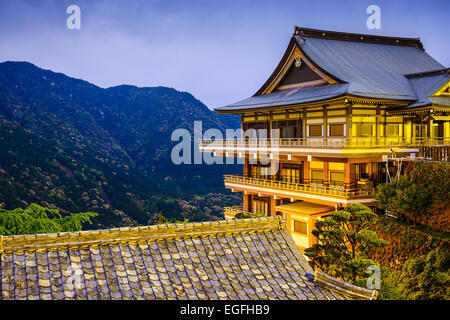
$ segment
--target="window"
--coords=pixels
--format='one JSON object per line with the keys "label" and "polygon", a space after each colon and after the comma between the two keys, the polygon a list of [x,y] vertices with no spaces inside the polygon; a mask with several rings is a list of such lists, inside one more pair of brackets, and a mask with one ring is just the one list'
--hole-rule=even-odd
{"label": "window", "polygon": [[295,220],[293,221],[294,225],[294,229],[293,231],[297,233],[305,234],[306,236],[307,232],[307,223],[305,222]]}
{"label": "window", "polygon": [[268,131],[269,133],[268,126],[269,128],[268,122],[251,122],[249,123],[244,123],[243,126],[244,134],[247,133],[246,139],[247,138],[254,139],[258,138],[262,138],[263,139],[268,137]]}
{"label": "window", "polygon": [[398,136],[399,134],[399,125],[397,124],[388,124],[386,127],[386,135],[387,137]]}
{"label": "window", "polygon": [[335,185],[339,185],[343,186],[344,184],[344,172],[330,172],[330,184]]}
{"label": "window", "polygon": [[300,165],[296,164],[282,164],[282,167],[280,171],[281,175],[281,177],[280,177],[282,181],[290,182],[299,183],[301,182],[300,175],[301,177]]}
{"label": "window", "polygon": [[356,170],[356,176],[357,180],[366,179],[370,178],[369,177],[368,172],[368,167],[366,163],[359,163],[361,164],[356,164],[355,168]]}
{"label": "window", "polygon": [[285,128],[281,128],[281,138],[295,138],[296,132],[296,128],[294,127],[283,127]]}
{"label": "window", "polygon": [[322,184],[323,182],[323,171],[321,170],[311,170],[311,182],[314,183]]}
{"label": "window", "polygon": [[369,124],[359,124],[358,127],[358,136],[372,136],[373,134],[373,125]]}
{"label": "window", "polygon": [[265,198],[254,196],[252,206],[253,204],[253,212],[256,213],[264,213],[264,214],[268,215],[269,211],[268,210],[268,198]]}
{"label": "window", "polygon": [[344,136],[344,124],[331,124],[330,127],[330,136]]}
{"label": "window", "polygon": [[272,129],[276,129],[278,130],[279,138],[299,138],[301,130],[300,131],[301,125],[300,121],[294,120],[288,120],[286,121],[274,121],[272,124]]}
{"label": "window", "polygon": [[427,125],[415,125],[415,129],[414,134],[415,132],[415,137],[427,137]]}
{"label": "window", "polygon": [[322,125],[310,125],[309,128],[309,136],[311,137],[318,136],[322,136]]}
{"label": "window", "polygon": [[265,179],[269,177],[267,176],[270,176],[270,165],[263,165],[259,164],[257,165],[253,165],[252,168],[252,175],[253,177]]}

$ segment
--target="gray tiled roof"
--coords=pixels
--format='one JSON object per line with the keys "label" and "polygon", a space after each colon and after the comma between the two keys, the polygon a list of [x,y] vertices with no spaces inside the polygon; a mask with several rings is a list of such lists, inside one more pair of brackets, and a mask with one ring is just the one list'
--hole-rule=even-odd
{"label": "gray tiled roof", "polygon": [[407,107],[410,108],[434,104],[450,106],[450,99],[447,97],[428,97],[432,94],[436,92],[438,89],[449,81],[449,73],[441,73],[441,74],[429,76],[417,77],[409,79],[411,86],[414,90],[417,96],[418,100]]}
{"label": "gray tiled roof", "polygon": [[311,102],[336,97],[346,93],[348,88],[348,84],[337,84],[331,85],[313,87],[290,89],[279,91],[275,91],[271,94],[254,96],[221,108],[217,108],[216,110],[237,110],[249,108],[258,108],[276,106],[280,106]]}
{"label": "gray tiled roof", "polygon": [[[349,84],[348,93],[367,97],[416,100],[417,98],[405,74],[425,72],[443,69],[446,68],[421,49],[416,47],[359,42],[334,40],[311,38],[306,38],[301,47],[312,60],[328,72]],[[296,40],[300,41],[298,35]]]}
{"label": "gray tiled roof", "polygon": [[313,271],[286,230],[284,222],[277,217],[244,220],[181,224],[112,229],[55,234],[9,236],[0,238],[0,299],[344,299],[344,295],[332,291],[315,283]]}
{"label": "gray tiled roof", "polygon": [[[277,91],[264,95],[255,95],[247,99],[222,107],[216,108],[217,111],[226,111],[241,110],[275,106],[283,106],[318,101],[337,97],[346,94],[362,97],[417,102],[421,106],[421,100],[431,101],[423,98],[422,92],[426,88],[430,87],[434,80],[429,77],[425,77],[420,80],[411,81],[406,75],[441,70],[446,68],[420,48],[415,46],[407,46],[353,41],[335,40],[325,38],[307,37],[301,38],[296,34],[294,38],[301,49],[311,60],[325,71],[343,82],[338,84],[313,87],[307,87]],[[448,97],[443,99],[450,104]]]}

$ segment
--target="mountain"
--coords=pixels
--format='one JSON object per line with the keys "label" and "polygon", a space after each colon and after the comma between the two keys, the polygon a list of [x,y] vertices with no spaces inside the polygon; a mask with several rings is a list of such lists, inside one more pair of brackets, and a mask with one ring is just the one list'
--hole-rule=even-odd
{"label": "mountain", "polygon": [[[173,165],[170,157],[172,147],[179,142],[171,142],[171,133],[178,128],[184,128],[192,132],[194,121],[202,120],[203,130],[214,128],[222,130],[239,127],[239,117],[219,116],[190,94],[165,87],[139,87],[124,85],[104,89],[82,80],[71,78],[63,74],[41,69],[28,62],[0,62],[0,202],[7,208],[23,207],[33,202],[58,209],[64,214],[83,211],[94,211],[100,214],[93,227],[104,227],[143,224],[161,219],[160,212],[170,221],[184,219],[197,220],[214,219],[220,216],[220,204],[234,204],[238,200],[224,190],[222,174],[239,171],[238,165]],[[207,199],[216,199],[214,203]],[[207,204],[206,210],[201,204]],[[215,207],[212,213],[210,207]]]}

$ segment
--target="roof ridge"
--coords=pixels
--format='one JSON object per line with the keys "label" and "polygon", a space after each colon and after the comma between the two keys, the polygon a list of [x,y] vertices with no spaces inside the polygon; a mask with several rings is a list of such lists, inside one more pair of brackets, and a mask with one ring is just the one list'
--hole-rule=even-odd
{"label": "roof ridge", "polygon": [[378,295],[378,291],[374,289],[369,289],[358,286],[338,279],[330,276],[316,269],[314,275],[314,281],[324,288],[326,288],[334,292],[346,295],[348,297],[354,299],[359,299],[370,300],[377,299]]}
{"label": "roof ridge", "polygon": [[419,37],[415,38],[400,37],[375,35],[343,32],[328,30],[313,29],[309,28],[294,26],[295,30],[293,35],[299,35],[303,37],[318,38],[330,40],[350,41],[355,42],[360,42],[391,45],[417,47],[424,50],[423,44],[421,42]]}
{"label": "roof ridge", "polygon": [[448,73],[450,72],[450,68],[445,68],[441,69],[422,72],[413,73],[409,74],[405,74],[405,78],[406,77],[409,79],[424,77],[431,76]]}
{"label": "roof ridge", "polygon": [[69,232],[22,235],[2,236],[2,245],[0,253],[14,251],[34,250],[65,247],[76,247],[97,244],[105,244],[126,242],[155,241],[173,238],[203,237],[221,234],[255,232],[278,230],[285,228],[279,216],[243,219],[229,221],[225,220],[220,221],[189,223],[156,225],[146,226],[117,228]]}

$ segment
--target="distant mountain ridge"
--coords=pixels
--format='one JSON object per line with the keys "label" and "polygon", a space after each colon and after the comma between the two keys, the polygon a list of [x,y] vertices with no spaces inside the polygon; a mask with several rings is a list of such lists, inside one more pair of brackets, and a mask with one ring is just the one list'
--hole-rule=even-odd
{"label": "distant mountain ridge", "polygon": [[[64,212],[95,211],[100,213],[99,226],[121,225],[127,219],[133,223],[144,223],[157,211],[163,211],[151,197],[157,196],[160,202],[168,197],[187,198],[195,194],[224,191],[222,173],[237,171],[238,166],[173,165],[169,159],[173,144],[170,140],[171,132],[178,128],[186,128],[192,132],[194,120],[203,121],[203,129],[216,128],[222,130],[239,127],[239,117],[219,116],[190,94],[165,87],[140,87],[124,85],[104,89],[82,80],[71,78],[63,74],[41,69],[28,62],[5,62],[0,64],[0,200],[8,209],[36,202],[42,205],[55,206]],[[174,212],[172,219],[186,218]]]}

